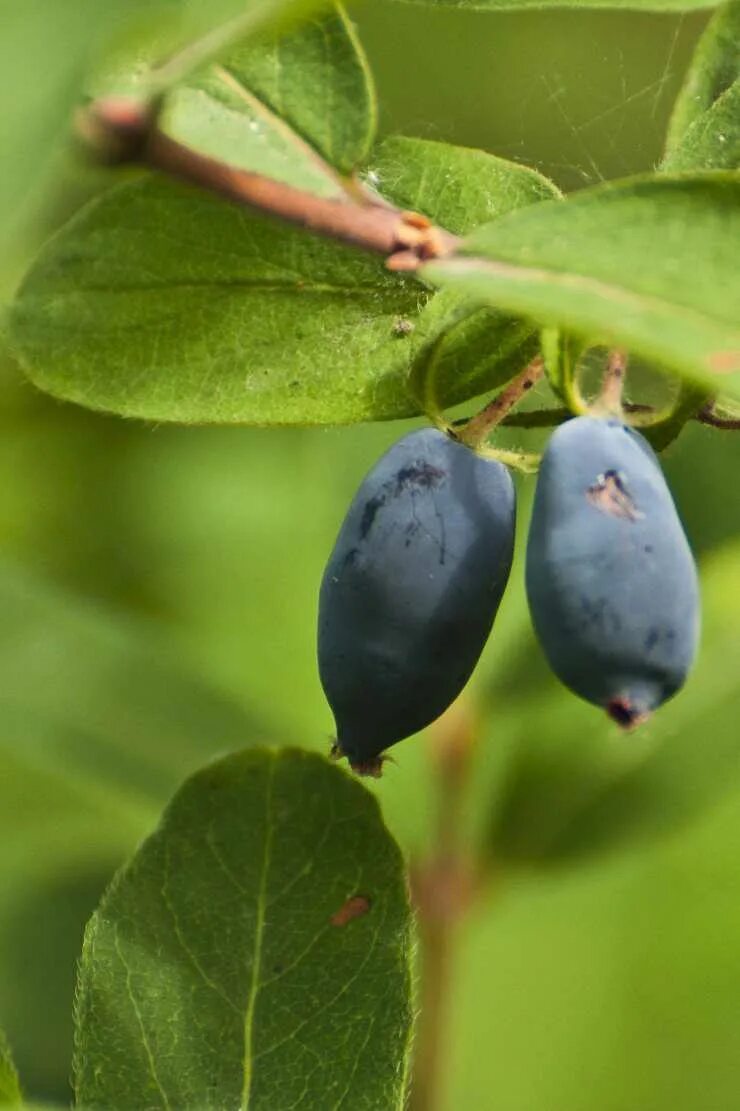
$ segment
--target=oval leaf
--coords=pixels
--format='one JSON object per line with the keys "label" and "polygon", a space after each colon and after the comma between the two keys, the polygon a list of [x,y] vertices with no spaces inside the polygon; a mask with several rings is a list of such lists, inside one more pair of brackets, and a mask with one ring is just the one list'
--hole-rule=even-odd
{"label": "oval leaf", "polygon": [[75,1067],[77,1098],[84,1105],[105,1106],[229,1108],[327,1107],[402,1108],[410,1027],[409,914],[402,859],[384,827],[374,799],[360,784],[319,757],[298,751],[252,751],[231,756],[193,776],[175,797],[157,830],[113,882],[87,930],[79,978]]}
{"label": "oval leaf", "polygon": [[47,392],[96,408],[155,420],[309,424],[408,415],[418,410],[407,391],[408,341],[394,329],[399,318],[415,318],[426,296],[416,284],[388,274],[380,260],[160,180],[148,179],[118,188],[87,207],[49,244],[23,284],[12,325],[17,350],[32,379]]}
{"label": "oval leaf", "polygon": [[632,179],[585,190],[560,203],[548,202],[519,210],[474,233],[466,242],[464,252],[475,257],[444,260],[425,266],[423,273],[432,281],[475,297],[483,304],[531,316],[546,325],[562,325],[592,341],[624,346],[701,384],[734,392],[740,389],[740,329],[737,316],[740,288],[735,246],[740,238],[740,181],[732,175],[710,174],[672,179],[662,176]]}

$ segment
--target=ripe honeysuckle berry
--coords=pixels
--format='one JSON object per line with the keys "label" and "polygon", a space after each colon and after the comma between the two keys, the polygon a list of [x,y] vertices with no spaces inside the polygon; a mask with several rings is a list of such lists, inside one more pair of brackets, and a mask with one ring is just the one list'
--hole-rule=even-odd
{"label": "ripe honeysuckle berry", "polygon": [[363,481],[344,520],[323,577],[319,605],[318,656],[321,681],[336,720],[336,754],[346,756],[355,770],[377,775],[383,750],[434,721],[450,704],[468,681],[487,639],[511,568],[515,522],[515,490],[510,474],[502,464],[482,457],[434,428],[410,433],[389,449]]}
{"label": "ripe honeysuckle berry", "polygon": [[551,438],[541,463],[527,547],[526,586],[535,630],[552,669],[565,685],[585,699],[604,708],[622,726],[633,726],[673,695],[683,685],[695,655],[699,629],[699,591],[695,563],[657,458],[644,437],[618,420],[580,417],[561,425]]}

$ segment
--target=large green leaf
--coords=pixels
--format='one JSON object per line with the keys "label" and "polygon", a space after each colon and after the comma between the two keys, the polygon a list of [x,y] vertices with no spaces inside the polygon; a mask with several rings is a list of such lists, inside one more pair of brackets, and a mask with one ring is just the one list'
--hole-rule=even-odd
{"label": "large green leaf", "polygon": [[[122,186],[92,203],[51,242],[24,283],[12,324],[18,351],[33,380],[46,391],[93,407],[156,420],[306,423],[358,420],[413,412],[415,407],[405,387],[408,338],[397,335],[394,326],[399,317],[415,318],[426,297],[416,284],[387,273],[382,261],[163,181],[152,179]],[[375,400],[381,387],[384,401]]]}
{"label": "large green leaf", "polygon": [[243,47],[188,84],[177,87],[167,97],[160,124],[167,133],[201,153],[324,196],[341,196],[345,192],[340,179],[329,167],[348,173],[365,157],[373,137],[375,122],[375,103],[370,75],[359,45],[343,10],[337,7],[326,18],[310,22],[289,33]]}
{"label": "large green leaf", "polygon": [[740,181],[730,174],[708,174],[673,178],[661,176],[630,179],[584,191],[563,202],[547,202],[521,209],[474,233],[466,242],[464,252],[474,257],[458,257],[429,264],[423,271],[431,281],[479,299],[480,303],[527,315],[547,325],[562,325],[592,341],[619,344],[693,380],[732,392],[740,390],[740,326],[737,309],[740,298],[740,274],[737,267],[736,244],[740,235]]}
{"label": "large green leaf", "polygon": [[21,1095],[18,1078],[6,1039],[1,1029],[0,1031],[0,1105],[15,1105],[21,1103]]}
{"label": "large green leaf", "polygon": [[409,912],[401,854],[383,827],[375,801],[358,782],[317,756],[295,750],[254,750],[229,757],[196,774],[176,795],[157,830],[115,880],[89,925],[82,959],[77,1002],[76,1087],[80,1103],[101,1106],[232,1108],[324,1107],[399,1108],[403,1107],[410,1025]]}
{"label": "large green leaf", "polygon": [[706,113],[710,113],[713,107],[740,77],[740,0],[731,0],[720,7],[710,21],[698,44],[683,85],[675,104],[669,125],[666,142],[666,164],[670,165],[672,159],[684,142],[688,140],[688,134]]}
{"label": "large green leaf", "polygon": [[[48,392],[96,408],[158,420],[304,424],[391,418],[416,414],[421,407],[408,388],[409,369],[440,335],[454,328],[441,351],[437,390],[442,404],[466,399],[512,376],[532,354],[532,325],[488,312],[461,311],[462,299],[452,292],[423,313],[429,295],[412,280],[389,274],[378,259],[156,179],[127,184],[92,203],[50,243],[22,287],[12,325],[18,354],[33,380]],[[423,200],[426,213],[439,222],[454,209],[456,222],[472,226],[492,211],[554,194],[551,186],[537,174],[483,154],[430,144],[416,144],[404,186],[406,198]],[[436,176],[445,158],[451,180],[468,180],[463,206],[446,183],[425,185],[427,157]]]}

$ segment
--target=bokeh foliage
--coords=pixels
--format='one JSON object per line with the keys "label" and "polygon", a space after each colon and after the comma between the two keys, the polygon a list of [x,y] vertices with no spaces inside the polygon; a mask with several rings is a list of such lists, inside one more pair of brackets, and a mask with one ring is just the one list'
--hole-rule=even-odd
{"label": "bokeh foliage", "polygon": [[[212,756],[254,738],[326,750],[332,724],[314,672],[316,585],[344,508],[363,472],[406,425],[287,431],[158,427],[94,415],[39,396],[5,360],[0,405],[0,540],[7,560],[2,576],[0,794],[4,886],[0,907],[0,1014],[29,1094],[64,1100],[69,1066],[73,965],[82,945],[82,927],[114,867],[148,830],[178,780]],[[448,1106],[623,1111],[636,1106],[668,1111],[727,1111],[737,1094],[740,897],[735,848],[740,835],[736,679],[740,511],[729,479],[740,461],[738,439],[691,426],[664,459],[690,534],[701,557],[707,612],[702,660],[689,687],[642,739],[624,740],[554,683],[532,641],[518,568],[470,696],[481,721],[469,837],[486,837],[492,848],[492,889],[463,938],[453,1020]],[[378,3],[357,12],[379,77],[384,131],[420,132],[436,140],[473,143],[545,168],[564,188],[584,176],[649,170],[660,159],[662,132],[701,19],[643,15],[547,14],[491,17]],[[376,792],[390,827],[406,850],[423,844],[432,803],[424,739],[402,745]],[[422,44],[409,80],[410,30],[422,15]],[[531,75],[525,115],[524,97],[498,95],[506,84],[521,89]],[[445,81],[428,59],[445,44]],[[528,485],[522,481],[521,540],[527,527]],[[90,183],[74,181],[69,206]],[[522,447],[525,435],[509,432],[506,441]]]}

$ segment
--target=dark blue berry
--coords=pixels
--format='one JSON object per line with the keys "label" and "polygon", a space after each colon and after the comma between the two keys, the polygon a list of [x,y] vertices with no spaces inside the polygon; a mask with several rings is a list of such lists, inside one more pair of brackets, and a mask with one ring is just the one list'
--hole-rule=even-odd
{"label": "dark blue berry", "polygon": [[393,744],[428,725],[446,709],[466,684],[486,642],[510,572],[514,538],[515,494],[511,476],[503,464],[483,458],[434,428],[407,434],[384,455],[361,484],[341,528],[322,581],[319,610],[318,655],[321,680],[336,721],[337,752],[348,757],[354,768],[369,771],[379,768],[379,755]]}

